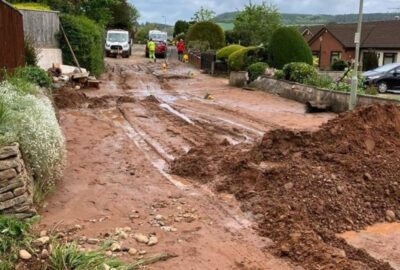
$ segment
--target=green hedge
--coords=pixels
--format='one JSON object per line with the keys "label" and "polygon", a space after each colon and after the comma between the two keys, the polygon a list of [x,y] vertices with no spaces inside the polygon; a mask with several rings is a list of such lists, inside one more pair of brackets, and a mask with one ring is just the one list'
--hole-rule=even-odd
{"label": "green hedge", "polygon": [[253,81],[257,79],[259,77],[265,74],[266,69],[268,68],[268,64],[263,62],[258,62],[251,65],[247,68],[247,72],[248,70],[250,80]]}
{"label": "green hedge", "polygon": [[341,60],[338,60],[334,61],[334,62],[331,66],[331,70],[336,71],[344,71],[347,67],[348,69],[348,64],[343,60],[339,59]]}
{"label": "green hedge", "polygon": [[[97,76],[103,72],[104,68],[104,54],[103,50],[104,38],[104,29],[93,21],[83,16],[62,15],[60,19],[75,54],[81,66],[82,67],[88,69],[93,74]],[[59,34],[58,37],[63,54],[64,63],[71,65],[75,65],[72,55],[62,34]]]}
{"label": "green hedge", "polygon": [[35,84],[41,87],[49,88],[51,85],[51,80],[47,73],[42,69],[38,67],[32,66],[25,66],[27,67],[20,68],[15,72],[14,76],[18,78],[23,79],[33,84]]}
{"label": "green hedge", "polygon": [[301,63],[292,63],[285,65],[283,69],[284,77],[287,80],[300,83],[305,84],[309,81],[317,77],[318,73],[316,69],[312,66],[308,64],[299,62]]}
{"label": "green hedge", "polygon": [[203,22],[199,22],[190,27],[186,37],[188,45],[191,42],[208,42],[210,46],[210,49],[216,50],[222,48],[225,44],[225,35],[221,27],[217,24],[213,22],[209,21],[205,21]]}
{"label": "green hedge", "polygon": [[303,62],[312,65],[313,61],[312,53],[310,48],[304,39],[296,28],[290,27],[283,27],[276,30],[273,35],[271,40],[269,49],[271,58],[271,66],[272,66],[278,69],[282,69],[284,65],[294,62]]}
{"label": "green hedge", "polygon": [[217,52],[217,59],[223,60],[227,60],[231,54],[237,51],[246,48],[240,45],[234,44],[225,47],[221,49]]}
{"label": "green hedge", "polygon": [[263,61],[263,57],[262,55],[264,51],[262,47],[248,47],[237,51],[231,54],[228,59],[228,64],[231,71],[243,71],[245,70],[252,64]]}

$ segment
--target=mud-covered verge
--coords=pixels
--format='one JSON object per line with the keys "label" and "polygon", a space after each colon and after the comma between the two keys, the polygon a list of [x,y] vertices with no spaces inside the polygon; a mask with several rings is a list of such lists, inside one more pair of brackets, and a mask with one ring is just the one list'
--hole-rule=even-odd
{"label": "mud-covered verge", "polygon": [[121,103],[134,103],[135,99],[129,96],[109,95],[98,97],[89,97],[82,91],[69,88],[64,88],[57,91],[53,94],[54,101],[58,109],[67,109],[90,108],[88,109],[101,108],[114,107]]}
{"label": "mud-covered verge", "polygon": [[275,130],[265,134],[263,140],[250,151],[240,150],[240,145],[232,146],[218,142],[193,149],[171,164],[171,171],[175,174],[193,178],[203,183],[208,182],[218,191],[233,193],[242,203],[243,210],[252,212],[259,224],[260,233],[272,239],[276,243],[272,250],[278,255],[286,257],[307,269],[392,269],[388,264],[373,258],[364,251],[353,248],[337,237],[336,233],[352,230],[358,230],[379,222],[390,221],[397,221],[400,216],[400,189],[398,180],[400,176],[399,150],[400,146],[400,108],[393,105],[375,105],[361,108],[353,112],[344,114],[322,126],[320,130],[314,133],[283,130]]}

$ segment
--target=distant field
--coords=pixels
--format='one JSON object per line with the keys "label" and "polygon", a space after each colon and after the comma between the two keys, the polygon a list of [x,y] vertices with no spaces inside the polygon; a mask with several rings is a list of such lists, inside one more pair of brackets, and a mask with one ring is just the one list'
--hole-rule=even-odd
{"label": "distant field", "polygon": [[232,23],[218,23],[218,25],[220,25],[223,30],[226,31],[233,30],[234,26],[234,24]]}

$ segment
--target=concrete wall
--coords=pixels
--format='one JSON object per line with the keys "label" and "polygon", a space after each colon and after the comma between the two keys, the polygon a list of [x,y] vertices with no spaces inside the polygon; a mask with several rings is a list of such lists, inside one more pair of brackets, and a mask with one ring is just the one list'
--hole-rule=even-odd
{"label": "concrete wall", "polygon": [[23,16],[23,20],[24,30],[25,35],[30,37],[34,40],[36,47],[41,48],[58,48],[58,43],[55,36],[59,31],[60,27],[59,13],[51,11],[40,11],[24,10],[20,10]]}
{"label": "concrete wall", "polygon": [[53,66],[53,64],[62,64],[62,53],[61,49],[53,48],[41,48],[38,56],[39,60],[38,61],[38,66],[45,70],[47,70]]}
{"label": "concrete wall", "polygon": [[[278,80],[271,78],[261,78],[250,84],[250,87],[278,95],[282,97],[300,102],[305,104],[310,101],[317,100],[326,101],[330,106],[332,111],[339,113],[344,112],[348,110],[348,104],[349,94],[347,93],[316,88],[286,81]],[[358,106],[376,103],[392,103],[400,105],[400,101],[392,100],[371,96],[358,96]]]}
{"label": "concrete wall", "polygon": [[15,216],[22,219],[34,216],[36,212],[33,206],[33,181],[31,177],[26,171],[23,159],[22,159],[18,143],[6,146],[0,147],[0,214]]}

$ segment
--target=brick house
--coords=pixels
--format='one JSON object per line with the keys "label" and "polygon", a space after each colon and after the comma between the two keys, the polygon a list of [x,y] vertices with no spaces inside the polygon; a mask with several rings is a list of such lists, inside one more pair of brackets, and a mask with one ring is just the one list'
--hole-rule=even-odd
{"label": "brick house", "polygon": [[[340,59],[350,62],[354,60],[355,56],[355,47],[354,38],[358,24],[352,24],[337,24],[310,26],[301,28],[300,30],[304,38],[308,43],[315,57],[319,58],[319,67],[323,70],[329,70],[333,62]],[[364,53],[373,51],[379,56],[379,65],[400,62],[400,20],[392,21],[364,22],[361,39],[361,64],[363,59]]]}

